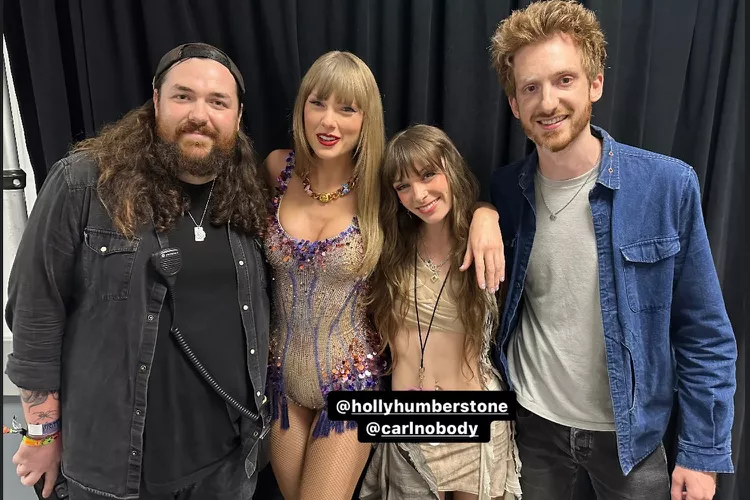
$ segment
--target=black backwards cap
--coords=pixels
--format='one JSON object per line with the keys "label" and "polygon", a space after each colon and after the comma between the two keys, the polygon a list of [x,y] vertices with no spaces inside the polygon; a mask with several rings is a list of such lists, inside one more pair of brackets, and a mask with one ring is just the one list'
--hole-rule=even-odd
{"label": "black backwards cap", "polygon": [[245,87],[243,78],[238,68],[230,58],[221,50],[211,45],[203,43],[186,43],[173,48],[162,57],[155,72],[152,84],[155,89],[156,83],[163,77],[165,73],[177,63],[186,59],[193,58],[200,58],[213,60],[221,64],[227,68],[236,80],[240,93],[239,97],[242,98],[245,92]]}

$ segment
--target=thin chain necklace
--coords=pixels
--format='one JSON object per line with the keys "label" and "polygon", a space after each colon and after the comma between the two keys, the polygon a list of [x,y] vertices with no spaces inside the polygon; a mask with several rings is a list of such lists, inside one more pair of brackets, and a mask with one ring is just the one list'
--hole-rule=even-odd
{"label": "thin chain necklace", "polygon": [[439,278],[439,269],[443,267],[453,254],[450,251],[447,256],[438,264],[434,263],[427,252],[426,246],[424,245],[424,241],[420,239],[424,248],[425,252],[427,255],[427,259],[423,258],[418,249],[419,244],[416,251],[417,255],[427,268],[432,272],[431,280],[434,284]]}
{"label": "thin chain necklace", "polygon": [[186,211],[192,220],[196,227],[194,229],[194,237],[196,242],[201,242],[205,240],[206,236],[205,231],[202,226],[204,218],[206,214],[208,205],[209,205],[215,183],[215,179],[213,179],[209,194],[203,213],[201,217],[200,222],[196,222],[189,209]]}
{"label": "thin chain necklace", "polygon": [[555,221],[560,213],[572,203],[577,196],[582,190],[585,185],[587,184],[593,173],[593,172],[599,170],[595,167],[600,163],[597,161],[596,165],[593,167],[581,185],[570,200],[561,208],[555,212],[552,211],[544,198],[543,189],[541,185],[539,190],[543,203],[547,209],[550,213],[550,220]]}
{"label": "thin chain necklace", "polygon": [[[419,380],[419,386],[420,390],[424,388],[424,375],[425,371],[424,364],[424,354],[427,343],[438,304],[448,279],[450,271],[450,268],[447,272],[435,303],[427,331],[423,343],[422,336],[421,324],[419,316],[419,308],[417,300],[417,260],[418,252],[415,247],[414,268],[414,304],[416,315],[420,345],[420,357]],[[435,390],[440,390],[439,384],[435,380]]]}

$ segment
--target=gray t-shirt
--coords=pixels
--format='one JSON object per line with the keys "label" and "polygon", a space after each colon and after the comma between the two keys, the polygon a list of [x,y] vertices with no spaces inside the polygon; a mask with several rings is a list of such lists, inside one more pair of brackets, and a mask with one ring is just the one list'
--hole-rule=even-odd
{"label": "gray t-shirt", "polygon": [[[597,178],[598,166],[578,177],[563,181],[549,180],[537,172],[535,179],[536,213],[537,227],[525,280],[524,305],[518,326],[511,339],[508,351],[508,359],[511,379],[517,392],[518,401],[522,406],[546,419],[565,426],[598,431],[614,431],[614,421],[606,361],[600,303],[598,263],[596,241],[588,195]],[[549,218],[553,212],[557,213],[555,221]]]}

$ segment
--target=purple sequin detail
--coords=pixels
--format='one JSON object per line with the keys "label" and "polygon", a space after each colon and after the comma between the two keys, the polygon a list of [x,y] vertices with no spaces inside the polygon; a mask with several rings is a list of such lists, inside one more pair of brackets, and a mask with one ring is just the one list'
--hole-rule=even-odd
{"label": "purple sequin detail", "polygon": [[278,209],[283,195],[293,172],[294,165],[292,152],[287,158],[287,165],[277,178],[278,184],[275,195],[272,199],[272,209],[269,218],[269,237],[271,241],[270,247],[279,248],[294,259],[302,266],[319,264],[324,266],[325,254],[335,248],[351,244],[351,236],[360,233],[357,216],[353,218],[352,223],[343,231],[334,237],[318,241],[298,240],[288,235],[278,220]]}
{"label": "purple sequin detail", "polygon": [[[313,431],[313,437],[328,436],[332,430],[339,433],[356,428],[356,421],[330,421],[327,410],[327,395],[333,390],[377,390],[379,377],[386,365],[371,347],[380,343],[365,318],[366,312],[359,298],[367,295],[368,281],[350,274],[341,281],[346,298],[336,305],[337,311],[329,310],[336,316],[326,316],[326,321],[321,325],[322,316],[315,316],[313,297],[330,292],[330,280],[324,289],[319,290],[318,280],[321,272],[337,270],[342,254],[350,258],[360,243],[357,237],[360,233],[357,218],[337,236],[319,241],[297,240],[285,232],[278,219],[279,205],[293,174],[294,156],[291,152],[287,158],[287,165],[277,178],[278,184],[269,218],[265,246],[275,262],[275,279],[283,276],[285,292],[275,289],[275,294],[282,293],[285,298],[278,304],[288,304],[277,310],[282,318],[305,317],[312,312],[311,321],[304,326],[304,335],[316,339],[325,334],[327,349],[318,353],[318,343],[313,340],[310,355],[319,367],[316,374],[310,373],[310,377],[317,377],[324,406],[318,406],[320,413]],[[279,419],[282,430],[289,428],[288,406],[290,402],[284,387],[285,365],[289,343],[300,342],[295,336],[303,333],[291,326],[292,322],[284,321],[286,328],[280,326],[275,342],[272,337],[272,353],[268,368],[268,388],[273,420]],[[356,328],[341,338],[340,323],[343,317],[346,328]],[[331,359],[331,346],[335,341],[340,357]]]}
{"label": "purple sequin detail", "polygon": [[[385,362],[374,353],[369,353],[357,361],[347,360],[337,364],[328,382],[320,388],[327,405],[327,395],[332,391],[343,391],[376,390],[378,386],[378,376],[385,368]],[[270,363],[268,372],[271,406],[272,404],[272,420],[281,419],[280,425],[281,429],[289,429],[288,408],[288,401],[284,393],[283,384],[283,376],[280,368],[274,363]],[[356,421],[337,421],[329,420],[326,406],[321,410],[319,418],[313,431],[313,437],[324,437],[329,435],[332,430],[339,433],[352,429],[356,429]]]}

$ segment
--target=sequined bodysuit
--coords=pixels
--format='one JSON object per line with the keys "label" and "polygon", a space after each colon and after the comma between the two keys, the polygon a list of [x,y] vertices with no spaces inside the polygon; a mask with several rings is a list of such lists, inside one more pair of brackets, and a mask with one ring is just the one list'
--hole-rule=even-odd
{"label": "sequined bodysuit", "polygon": [[329,421],[326,409],[327,394],[333,390],[365,390],[377,388],[378,378],[383,368],[375,350],[379,340],[367,317],[364,302],[367,291],[367,281],[357,275],[364,251],[356,216],[349,227],[335,237],[317,241],[298,240],[286,233],[278,218],[280,204],[294,170],[294,155],[290,152],[285,168],[278,178],[277,192],[273,198],[265,247],[268,260],[272,267],[272,311],[269,364],[269,388],[273,409],[273,418],[281,418],[281,429],[289,428],[288,401],[322,412],[313,431],[313,437],[327,436],[331,429],[341,432],[357,427],[355,421]]}

